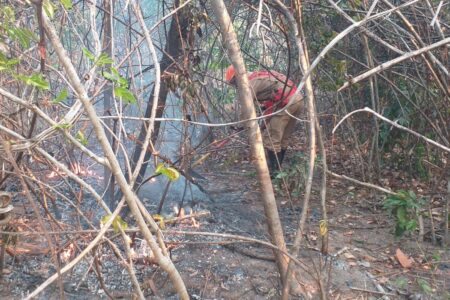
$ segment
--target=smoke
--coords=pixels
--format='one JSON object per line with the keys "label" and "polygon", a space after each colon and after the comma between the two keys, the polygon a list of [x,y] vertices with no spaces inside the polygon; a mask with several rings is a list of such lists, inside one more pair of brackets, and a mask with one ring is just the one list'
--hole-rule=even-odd
{"label": "smoke", "polygon": [[[167,189],[169,180],[165,176],[161,175],[143,185],[138,194],[149,207],[152,212],[154,207],[156,210],[167,188],[163,210],[163,212],[168,213],[173,212],[174,206],[178,206],[182,201],[188,205],[192,205],[207,200],[208,196],[204,193],[195,185],[188,181],[184,176],[180,176],[178,180],[171,182]],[[207,128],[180,122],[162,122],[158,140],[155,146],[162,156],[169,158],[172,162],[179,161],[188,169],[190,164],[190,157],[189,153],[201,142],[207,133]],[[178,98],[173,94],[169,94],[166,103],[166,108],[164,114],[164,118],[185,118],[182,113],[182,100]],[[146,175],[154,174],[155,170],[153,159],[147,170]],[[203,116],[196,120],[206,122]]]}

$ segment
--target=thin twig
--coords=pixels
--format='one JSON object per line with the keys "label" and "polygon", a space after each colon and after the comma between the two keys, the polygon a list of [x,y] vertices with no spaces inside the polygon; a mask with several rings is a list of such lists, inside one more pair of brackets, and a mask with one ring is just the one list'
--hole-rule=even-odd
{"label": "thin twig", "polygon": [[[431,144],[436,146],[448,152],[450,152],[450,148],[445,146],[430,139],[414,131],[395,122],[390,120],[367,107],[364,107],[366,108],[356,110],[352,112],[351,112],[342,118],[340,122],[333,128],[332,133],[334,134],[336,130],[342,123],[345,120],[352,115],[359,112],[368,112],[373,114],[380,119],[392,125],[393,126],[408,132],[414,135],[415,136],[420,138]],[[449,37],[449,41],[450,43],[450,39]]]}
{"label": "thin twig", "polygon": [[409,52],[401,56],[381,64],[374,68],[364,73],[353,78],[342,85],[338,90],[339,92],[349,87],[354,84],[359,82],[379,72],[384,71],[397,64],[406,60],[422,54],[430,51],[434,49],[445,45],[450,43],[450,37],[447,38],[440,41],[414,51]]}
{"label": "thin twig", "polygon": [[397,296],[397,295],[392,293],[382,292],[370,290],[360,288],[352,287],[348,287],[352,290],[360,291],[368,293],[377,294],[387,296]]}
{"label": "thin twig", "polygon": [[345,175],[343,175],[337,174],[331,171],[327,171],[327,173],[337,178],[344,179],[350,181],[359,185],[367,187],[373,189],[375,189],[384,193],[392,195],[395,195],[396,193],[392,191],[382,187],[375,185],[375,184],[363,182],[347,176]]}

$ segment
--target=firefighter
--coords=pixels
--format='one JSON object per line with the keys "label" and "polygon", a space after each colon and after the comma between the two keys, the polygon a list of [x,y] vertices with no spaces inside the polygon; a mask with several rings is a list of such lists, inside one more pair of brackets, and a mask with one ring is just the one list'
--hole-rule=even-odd
{"label": "firefighter", "polygon": [[[261,109],[263,115],[270,114],[284,107],[290,102],[293,96],[292,103],[287,109],[282,112],[265,119],[267,129],[264,133],[263,137],[268,159],[268,166],[272,179],[275,172],[282,164],[290,138],[295,128],[296,119],[291,116],[298,116],[303,106],[303,95],[300,93],[295,94],[297,89],[294,83],[284,75],[275,71],[267,70],[261,70],[250,73],[248,77],[254,101],[257,101]],[[226,81],[236,88],[235,68],[231,64],[227,69],[225,75]]]}

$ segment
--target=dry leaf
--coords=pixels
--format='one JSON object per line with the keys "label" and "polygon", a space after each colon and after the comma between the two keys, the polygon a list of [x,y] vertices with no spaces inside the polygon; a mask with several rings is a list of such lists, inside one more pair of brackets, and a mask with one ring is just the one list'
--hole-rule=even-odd
{"label": "dry leaf", "polygon": [[371,256],[366,254],[366,255],[363,256],[364,259],[370,262],[378,261],[377,260],[377,259]]}
{"label": "dry leaf", "polygon": [[395,256],[403,268],[409,268],[412,266],[413,260],[414,259],[410,258],[399,249],[397,249],[396,252]]}
{"label": "dry leaf", "polygon": [[356,258],[353,254],[346,252],[343,254],[346,259],[356,259]]}
{"label": "dry leaf", "polygon": [[388,278],[383,276],[384,277],[380,277],[378,280],[378,281],[380,284],[384,284],[388,282],[390,280]]}

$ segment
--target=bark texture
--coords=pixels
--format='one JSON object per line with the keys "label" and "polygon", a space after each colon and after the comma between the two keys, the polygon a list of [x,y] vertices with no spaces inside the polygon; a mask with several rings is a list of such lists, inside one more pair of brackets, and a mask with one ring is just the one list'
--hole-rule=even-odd
{"label": "bark texture", "polygon": [[[236,70],[236,78],[238,87],[239,99],[242,111],[242,116],[246,119],[250,120],[245,124],[249,129],[249,141],[251,149],[252,160],[257,172],[257,176],[261,191],[261,197],[263,201],[270,235],[273,243],[282,251],[286,251],[286,248],[282,226],[279,216],[272,184],[270,177],[265,155],[261,132],[256,119],[256,113],[251,92],[243,58],[240,49],[238,41],[227,10],[222,0],[213,0],[211,4],[218,21],[224,44],[228,52],[229,57]],[[279,271],[282,279],[287,270],[289,259],[279,251],[274,251]]]}

